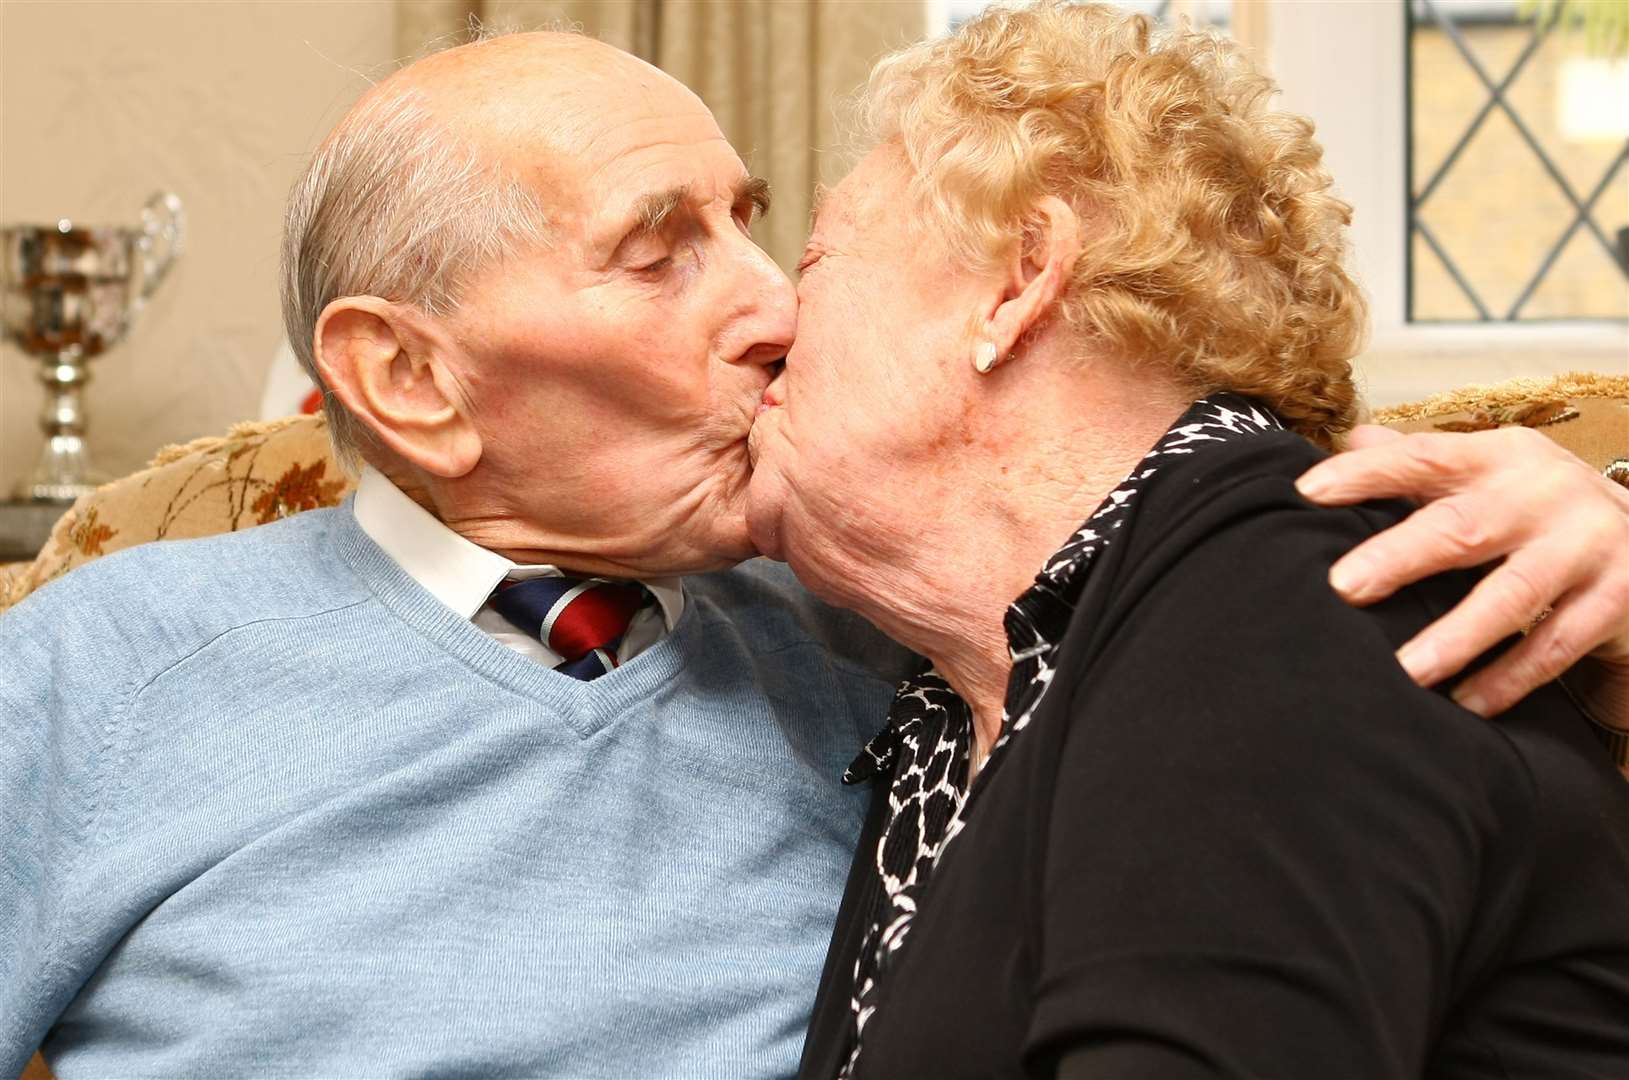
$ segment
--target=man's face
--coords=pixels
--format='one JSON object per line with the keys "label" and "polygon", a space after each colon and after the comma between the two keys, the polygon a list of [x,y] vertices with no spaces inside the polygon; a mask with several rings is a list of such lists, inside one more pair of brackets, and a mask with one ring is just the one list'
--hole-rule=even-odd
{"label": "man's face", "polygon": [[728,565],[754,555],[745,524],[749,429],[772,370],[793,340],[796,298],[790,282],[750,237],[749,227],[761,194],[709,112],[693,94],[654,70],[634,70],[631,62],[612,71],[587,72],[570,96],[578,108],[553,117],[550,136],[528,157],[523,147],[508,152],[525,176],[535,176],[554,239],[548,250],[507,261],[473,282],[448,325],[463,352],[459,383],[482,434],[484,484],[506,503],[496,522],[463,522],[471,538],[503,551],[513,522],[541,521],[554,558],[593,570],[638,575],[692,572]]}

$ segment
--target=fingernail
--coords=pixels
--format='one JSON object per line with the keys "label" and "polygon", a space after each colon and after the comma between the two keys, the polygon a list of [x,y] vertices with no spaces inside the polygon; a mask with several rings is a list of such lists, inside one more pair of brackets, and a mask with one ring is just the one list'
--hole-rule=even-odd
{"label": "fingernail", "polygon": [[1354,560],[1346,559],[1335,564],[1330,571],[1330,584],[1336,592],[1350,599],[1359,599],[1368,590],[1368,578],[1362,566]]}
{"label": "fingernail", "polygon": [[1396,655],[1399,663],[1415,682],[1423,686],[1428,686],[1435,682],[1434,674],[1438,661],[1438,650],[1432,644],[1411,641],[1399,650]]}
{"label": "fingernail", "polygon": [[1302,496],[1310,500],[1316,501],[1328,492],[1329,486],[1322,473],[1315,471],[1304,474],[1296,480],[1295,485]]}
{"label": "fingernail", "polygon": [[1467,710],[1485,717],[1489,715],[1488,701],[1480,691],[1462,691],[1456,690],[1453,696],[1457,703]]}

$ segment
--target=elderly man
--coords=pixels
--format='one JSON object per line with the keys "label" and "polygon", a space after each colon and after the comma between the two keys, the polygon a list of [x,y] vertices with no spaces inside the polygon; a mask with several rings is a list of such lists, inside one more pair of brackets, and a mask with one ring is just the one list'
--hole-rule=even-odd
{"label": "elderly man", "polygon": [[292,336],[343,406],[336,429],[366,464],[352,510],[311,514],[218,541],[146,547],[87,567],[5,620],[0,793],[7,817],[0,889],[0,1073],[13,1075],[42,1038],[59,1076],[164,1075],[748,1076],[793,1072],[864,799],[839,783],[846,760],[883,715],[904,656],[856,619],[820,608],[770,564],[707,576],[753,555],[745,530],[746,438],[772,367],[792,342],[795,297],[747,229],[765,197],[698,98],[643,62],[588,39],[536,34],[429,57],[374,89],[323,146],[290,203],[287,304]]}
{"label": "elderly man", "polygon": [[839,784],[843,767],[882,720],[894,680],[910,659],[857,620],[810,601],[782,571],[754,562],[744,520],[748,428],[794,329],[794,294],[748,233],[764,196],[697,97],[646,64],[586,38],[541,34],[499,39],[429,57],[376,86],[324,144],[290,202],[285,306],[293,342],[329,390],[336,440],[363,465],[355,503],[217,539],[133,549],[79,570],[0,620],[0,805],[0,1073],[16,1071],[42,1039],[60,1076],[165,1075],[777,1076],[793,1073],[865,796]]}

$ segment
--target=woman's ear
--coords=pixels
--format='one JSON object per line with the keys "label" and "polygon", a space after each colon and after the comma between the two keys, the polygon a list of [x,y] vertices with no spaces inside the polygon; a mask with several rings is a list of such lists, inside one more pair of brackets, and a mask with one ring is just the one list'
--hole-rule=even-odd
{"label": "woman's ear", "polygon": [[1080,220],[1074,209],[1058,197],[1048,196],[1040,200],[1035,209],[1036,218],[1010,258],[1005,291],[987,322],[983,338],[994,347],[994,357],[998,363],[1009,355],[1023,336],[1041,322],[1059,300],[1068,285],[1071,272],[1082,250]]}
{"label": "woman's ear", "polygon": [[326,306],[314,329],[314,356],[327,387],[393,454],[431,474],[449,480],[472,471],[481,456],[482,443],[449,363],[453,344],[419,312],[373,296],[339,298]]}

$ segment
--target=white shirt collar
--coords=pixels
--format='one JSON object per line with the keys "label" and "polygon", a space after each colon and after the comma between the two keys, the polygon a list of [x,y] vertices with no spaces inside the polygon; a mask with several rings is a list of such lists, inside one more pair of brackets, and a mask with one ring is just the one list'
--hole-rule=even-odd
{"label": "white shirt collar", "polygon": [[[513,573],[514,577],[563,576],[559,568],[546,564],[520,564],[467,540],[424,509],[373,467],[364,464],[352,510],[362,530],[411,577],[446,606],[465,618],[473,618],[500,582]],[[666,628],[671,630],[683,612],[684,599],[680,577],[641,580],[658,601]]]}

